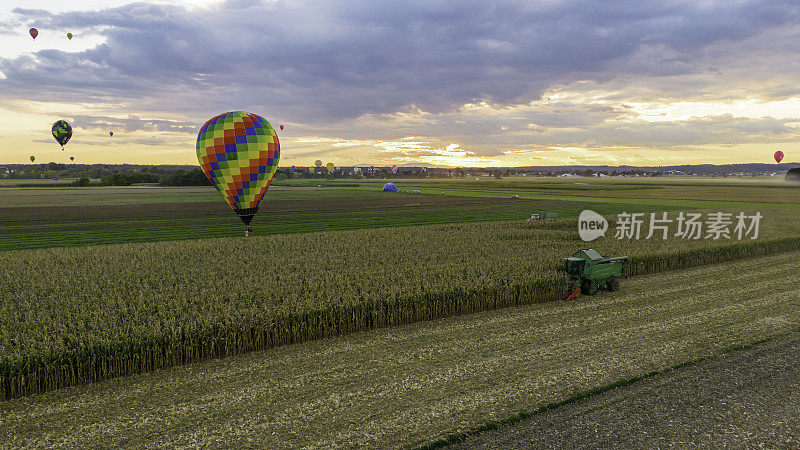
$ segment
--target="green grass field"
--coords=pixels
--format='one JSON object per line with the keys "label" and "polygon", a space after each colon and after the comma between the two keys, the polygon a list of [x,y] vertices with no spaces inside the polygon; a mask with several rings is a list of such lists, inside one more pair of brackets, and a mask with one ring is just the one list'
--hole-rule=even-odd
{"label": "green grass field", "polygon": [[[515,177],[510,179],[452,180],[395,180],[403,194],[381,193],[380,188],[386,180],[288,180],[271,187],[253,224],[258,234],[283,234],[339,230],[505,220],[523,220],[536,211],[555,211],[565,218],[575,217],[582,209],[591,209],[603,214],[614,214],[625,211],[645,212],[716,208],[777,209],[800,210],[800,188],[769,177],[752,179],[665,178],[661,185],[653,179],[535,178]],[[242,236],[243,226],[211,187],[172,188],[149,186],[128,187],[52,188],[21,188],[7,187],[0,189],[0,250],[229,237]],[[512,194],[520,195],[520,199],[510,199]],[[422,194],[411,194],[417,188]]]}

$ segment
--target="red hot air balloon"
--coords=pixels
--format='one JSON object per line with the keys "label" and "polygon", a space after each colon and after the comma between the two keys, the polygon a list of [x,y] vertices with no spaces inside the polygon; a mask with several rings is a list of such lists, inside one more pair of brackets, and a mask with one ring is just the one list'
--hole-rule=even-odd
{"label": "red hot air balloon", "polygon": [[283,130],[284,129],[284,125],[282,124],[279,126],[280,130]]}
{"label": "red hot air balloon", "polygon": [[782,151],[776,151],[774,155],[774,160],[775,158],[776,162],[780,163],[784,157],[784,155]]}
{"label": "red hot air balloon", "polygon": [[35,40],[38,35],[38,30],[35,28],[30,28],[29,33],[32,37]]}

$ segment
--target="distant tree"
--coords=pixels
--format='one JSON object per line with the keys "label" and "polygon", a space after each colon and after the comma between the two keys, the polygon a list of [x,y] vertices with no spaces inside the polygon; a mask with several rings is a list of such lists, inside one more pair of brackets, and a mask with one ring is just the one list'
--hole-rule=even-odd
{"label": "distant tree", "polygon": [[159,182],[159,177],[153,174],[129,171],[124,172],[120,171],[112,174],[101,177],[101,182],[103,185],[124,186],[128,186],[137,183],[155,183]]}
{"label": "distant tree", "polygon": [[157,179],[159,184],[165,186],[210,186],[212,184],[205,175],[203,171],[198,168],[188,171],[179,169],[169,174],[163,175]]}
{"label": "distant tree", "polygon": [[494,170],[494,178],[498,179],[502,179],[503,176],[501,171],[500,170],[496,170],[495,172]]}
{"label": "distant tree", "polygon": [[287,179],[288,179],[288,177],[286,173],[281,171],[276,173],[275,178],[276,181],[283,181]]}
{"label": "distant tree", "polygon": [[788,181],[796,182],[800,182],[800,167],[796,168],[793,168],[787,171],[786,178],[784,178]]}
{"label": "distant tree", "polygon": [[73,185],[78,186],[85,187],[90,185],[90,179],[86,177],[81,177],[73,182]]}

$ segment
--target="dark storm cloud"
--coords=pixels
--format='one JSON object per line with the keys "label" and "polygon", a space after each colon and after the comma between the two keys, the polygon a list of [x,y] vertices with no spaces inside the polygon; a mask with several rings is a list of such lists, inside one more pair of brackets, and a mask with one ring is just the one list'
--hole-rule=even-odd
{"label": "dark storm cloud", "polygon": [[794,2],[754,1],[745,2],[593,1],[424,1],[408,2],[353,1],[344,3],[230,1],[219,7],[188,10],[180,7],[139,3],[98,11],[58,13],[20,9],[13,10],[20,19],[36,17],[41,28],[56,27],[99,33],[107,43],[76,54],[52,50],[0,62],[2,97],[65,101],[129,102],[134,110],[169,111],[204,116],[239,107],[282,112],[284,119],[312,125],[369,114],[392,113],[412,105],[429,112],[450,111],[469,101],[484,100],[501,105],[527,104],[553,85],[579,80],[606,81],[637,74],[655,78],[709,70],[703,59],[711,46],[741,41],[798,20],[800,7]]}

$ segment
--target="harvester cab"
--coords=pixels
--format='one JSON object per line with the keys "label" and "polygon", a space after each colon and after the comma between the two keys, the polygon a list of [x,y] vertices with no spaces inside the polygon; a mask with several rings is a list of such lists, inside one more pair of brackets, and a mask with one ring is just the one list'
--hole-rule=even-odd
{"label": "harvester cab", "polygon": [[573,299],[579,294],[594,295],[601,289],[616,292],[619,288],[619,279],[625,277],[625,265],[629,260],[628,256],[609,258],[605,258],[594,249],[581,249],[569,258],[564,258],[565,264],[564,268],[570,283],[570,293],[567,299]]}

